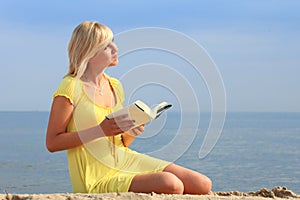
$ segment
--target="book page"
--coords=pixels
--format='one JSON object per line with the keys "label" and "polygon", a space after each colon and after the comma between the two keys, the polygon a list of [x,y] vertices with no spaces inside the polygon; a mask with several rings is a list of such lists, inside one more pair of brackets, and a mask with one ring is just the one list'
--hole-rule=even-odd
{"label": "book page", "polygon": [[151,114],[152,111],[150,109],[147,105],[140,101],[136,101],[136,102],[126,107],[116,111],[106,116],[106,118],[110,119],[115,117],[127,114],[129,119],[134,120],[136,125],[135,127],[141,125],[141,124],[145,124],[150,121],[154,119],[153,118]]}
{"label": "book page", "polygon": [[153,109],[153,113],[154,117],[152,118],[158,118],[165,110],[169,109],[172,105],[167,103],[168,102],[162,102]]}
{"label": "book page", "polygon": [[172,105],[165,102],[163,102],[156,106],[151,110],[146,104],[139,100],[137,100],[132,104],[122,109],[116,111],[106,116],[106,118],[110,119],[119,116],[127,114],[129,119],[134,120],[135,122],[135,126],[133,127],[136,127],[142,124],[145,124],[158,117],[162,113],[166,110],[172,106]]}

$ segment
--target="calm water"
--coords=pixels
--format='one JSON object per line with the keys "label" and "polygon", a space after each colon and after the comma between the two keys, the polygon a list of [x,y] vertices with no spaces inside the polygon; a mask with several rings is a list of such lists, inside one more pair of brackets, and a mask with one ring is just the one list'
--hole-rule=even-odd
{"label": "calm water", "polygon": [[[199,159],[198,153],[208,126],[209,114],[201,114],[200,125],[196,132],[197,133],[191,144],[185,143],[185,139],[178,145],[178,149],[188,149],[174,162],[203,173],[209,176],[214,182],[213,191],[222,191],[237,190],[246,192],[258,190],[262,187],[271,188],[275,186],[285,186],[300,194],[300,113],[228,113],[223,131],[214,149],[203,159]],[[0,193],[8,192],[13,193],[46,193],[71,192],[71,186],[68,173],[66,153],[62,152],[50,154],[45,147],[45,134],[48,117],[48,112],[0,112]],[[141,152],[150,153],[171,144],[173,139],[181,134],[177,132],[181,119],[179,114],[169,112],[167,117],[162,115],[162,121],[166,121],[163,130],[158,130],[156,122],[148,126],[148,130],[132,144],[132,148]],[[184,124],[182,131],[187,136],[194,130],[190,130],[189,124]],[[168,159],[168,154],[161,153],[161,158]],[[185,118],[194,118],[194,115],[184,115]]]}

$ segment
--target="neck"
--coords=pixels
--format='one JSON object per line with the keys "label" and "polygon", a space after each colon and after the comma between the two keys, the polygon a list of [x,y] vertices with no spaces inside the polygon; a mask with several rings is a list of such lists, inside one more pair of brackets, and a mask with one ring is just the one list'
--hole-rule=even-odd
{"label": "neck", "polygon": [[99,87],[101,86],[101,82],[104,77],[104,71],[99,72],[95,73],[94,71],[94,73],[87,70],[83,75],[82,78],[84,81],[92,83],[96,86]]}
{"label": "neck", "polygon": [[98,63],[97,63],[90,61],[89,61],[87,65],[87,67],[83,75],[84,76],[91,82],[95,84],[96,85],[98,85],[103,77],[104,73],[104,71],[106,67]]}

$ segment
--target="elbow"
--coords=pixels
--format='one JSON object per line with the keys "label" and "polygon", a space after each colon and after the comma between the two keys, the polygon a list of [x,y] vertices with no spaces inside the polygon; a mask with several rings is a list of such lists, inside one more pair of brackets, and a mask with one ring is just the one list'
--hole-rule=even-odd
{"label": "elbow", "polygon": [[47,148],[50,153],[52,153],[57,152],[55,150],[48,148]]}
{"label": "elbow", "polygon": [[46,141],[46,147],[49,152],[52,153],[56,152],[58,150],[53,146],[55,145],[51,144],[52,143],[47,140]]}
{"label": "elbow", "polygon": [[56,151],[52,146],[48,145],[46,145],[47,150],[51,153],[57,152]]}

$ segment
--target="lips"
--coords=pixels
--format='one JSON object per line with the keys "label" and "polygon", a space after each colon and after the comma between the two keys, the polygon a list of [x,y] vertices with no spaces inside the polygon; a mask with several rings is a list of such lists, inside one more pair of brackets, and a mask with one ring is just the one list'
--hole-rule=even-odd
{"label": "lips", "polygon": [[117,55],[113,55],[112,58],[114,60],[118,59],[118,55],[116,54]]}

